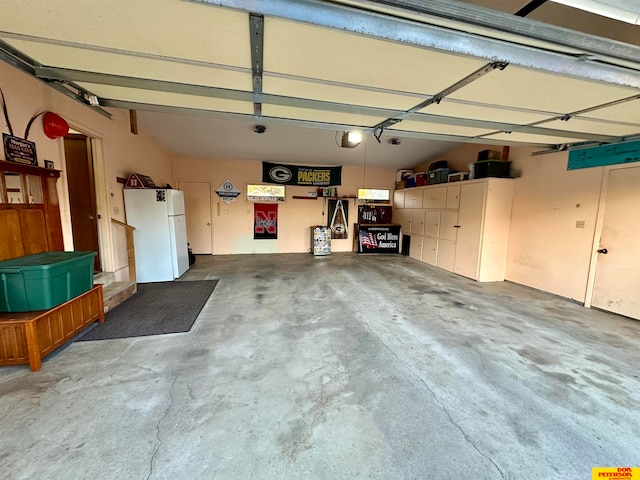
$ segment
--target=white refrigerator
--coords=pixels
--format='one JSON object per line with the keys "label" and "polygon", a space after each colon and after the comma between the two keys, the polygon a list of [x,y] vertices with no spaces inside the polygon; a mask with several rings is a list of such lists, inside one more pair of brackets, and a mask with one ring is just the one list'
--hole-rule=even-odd
{"label": "white refrigerator", "polygon": [[137,282],[141,283],[171,281],[183,275],[189,269],[188,250],[185,218],[184,195],[183,191],[168,189],[125,189],[124,194],[127,223],[135,228],[134,236],[135,261]]}

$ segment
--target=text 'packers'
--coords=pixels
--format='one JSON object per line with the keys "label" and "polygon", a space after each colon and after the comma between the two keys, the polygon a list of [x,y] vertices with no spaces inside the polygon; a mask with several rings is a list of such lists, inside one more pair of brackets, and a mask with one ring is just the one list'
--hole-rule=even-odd
{"label": "text 'packers'", "polygon": [[300,170],[298,173],[298,184],[304,184],[329,183],[331,179],[330,170],[320,170],[308,171]]}

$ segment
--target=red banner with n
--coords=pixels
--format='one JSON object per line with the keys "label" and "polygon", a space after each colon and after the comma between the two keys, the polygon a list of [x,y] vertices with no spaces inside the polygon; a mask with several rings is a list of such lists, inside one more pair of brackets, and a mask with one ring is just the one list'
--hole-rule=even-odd
{"label": "red banner with n", "polygon": [[254,203],[254,239],[277,239],[277,220],[278,204],[268,204]]}

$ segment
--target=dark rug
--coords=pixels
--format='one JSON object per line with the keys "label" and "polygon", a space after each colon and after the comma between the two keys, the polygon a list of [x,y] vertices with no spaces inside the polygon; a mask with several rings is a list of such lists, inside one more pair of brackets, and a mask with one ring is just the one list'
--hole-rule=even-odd
{"label": "dark rug", "polygon": [[217,284],[218,280],[204,280],[200,281],[149,283],[137,284],[138,292],[106,314],[105,323],[94,323],[95,327],[83,334],[75,341],[84,341],[146,336],[172,333],[189,332],[195,320]]}

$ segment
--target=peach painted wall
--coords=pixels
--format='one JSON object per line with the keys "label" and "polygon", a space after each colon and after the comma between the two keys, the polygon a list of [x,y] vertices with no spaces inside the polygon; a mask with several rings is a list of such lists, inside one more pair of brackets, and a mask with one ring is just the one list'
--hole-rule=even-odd
{"label": "peach painted wall", "polygon": [[[278,240],[253,240],[253,202],[247,202],[244,195],[246,183],[261,183],[262,173],[262,166],[260,161],[220,160],[185,158],[173,158],[173,176],[177,180],[209,181],[213,191],[227,179],[232,181],[243,193],[235,202],[228,204],[221,202],[216,194],[212,192],[213,248],[213,254],[287,253],[308,252],[310,247],[310,225],[327,225],[326,215],[327,207],[323,199],[311,200],[295,199],[291,196],[304,196],[315,189],[308,187],[286,186],[286,202],[278,202]],[[366,181],[366,186],[394,189],[395,169],[373,168],[367,167],[365,176],[362,167],[344,166],[342,170],[342,185],[338,187],[339,196],[355,196],[358,188]],[[349,238],[344,240],[332,240],[332,252],[353,251],[353,225],[357,220],[357,206],[353,200],[348,200]]]}
{"label": "peach painted wall", "polygon": [[[151,138],[144,134],[134,135],[130,133],[128,112],[121,110],[108,110],[114,116],[109,119],[56,91],[45,84],[0,61],[0,85],[3,89],[15,135],[22,137],[28,120],[35,114],[43,110],[52,111],[60,115],[75,129],[98,140],[95,147],[98,204],[100,217],[99,224],[104,270],[117,272],[118,281],[128,278],[126,243],[123,228],[112,226],[111,217],[124,221],[125,217],[121,184],[116,181],[117,177],[126,177],[134,171],[150,175],[159,186],[172,181],[170,159]],[[66,178],[63,139],[52,140],[44,135],[41,120],[37,120],[32,126],[29,140],[35,142],[40,166],[44,166],[44,159],[53,160],[56,169],[62,170],[61,178],[58,183],[65,247],[68,251],[73,249]],[[1,131],[9,132],[2,121]],[[0,158],[4,159],[4,153],[0,151]]]}
{"label": "peach painted wall", "polygon": [[[585,298],[604,169],[594,168],[567,171],[568,154],[564,152],[546,155],[530,156],[536,149],[524,148],[512,148],[510,154],[513,169],[521,172],[516,181],[508,252],[507,279],[519,283],[583,302]],[[584,228],[576,228],[576,221],[584,221]]]}

